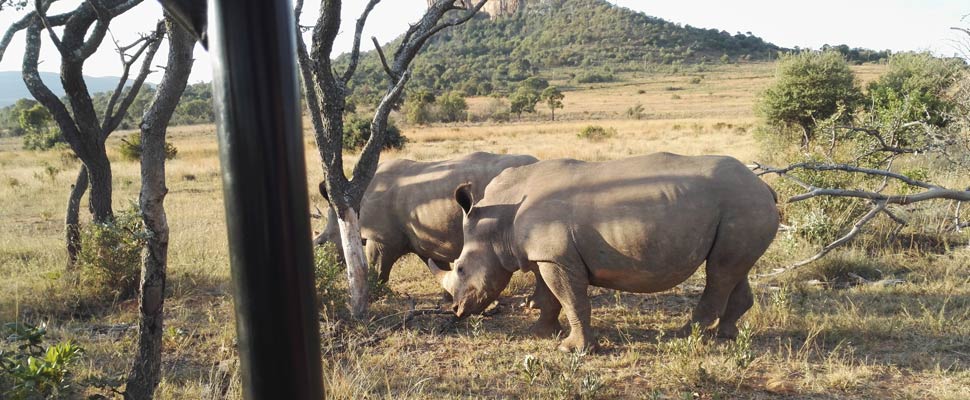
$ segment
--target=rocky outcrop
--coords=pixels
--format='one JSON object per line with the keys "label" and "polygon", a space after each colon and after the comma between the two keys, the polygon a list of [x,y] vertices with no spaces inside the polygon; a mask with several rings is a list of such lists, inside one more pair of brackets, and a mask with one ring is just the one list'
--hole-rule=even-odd
{"label": "rocky outcrop", "polygon": [[489,0],[483,8],[484,12],[488,13],[491,17],[495,17],[507,15],[511,15],[517,12],[525,6],[526,0]]}
{"label": "rocky outcrop", "polygon": [[[489,14],[492,18],[496,17],[514,14],[524,7],[528,0],[489,0],[483,7],[482,12]],[[470,8],[477,4],[477,0],[456,0],[456,2],[460,2],[462,6]],[[430,6],[438,0],[427,0],[428,5]]]}

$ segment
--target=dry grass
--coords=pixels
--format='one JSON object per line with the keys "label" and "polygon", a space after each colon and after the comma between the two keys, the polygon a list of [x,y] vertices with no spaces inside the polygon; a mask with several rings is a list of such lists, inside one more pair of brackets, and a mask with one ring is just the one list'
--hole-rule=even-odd
{"label": "dry grass", "polygon": [[[402,325],[403,314],[413,302],[419,309],[437,306],[441,292],[418,259],[409,256],[396,266],[389,285],[393,293],[373,304],[372,320],[362,325],[328,320],[323,325],[325,380],[330,398],[704,398],[913,398],[961,399],[970,397],[970,270],[970,250],[961,248],[939,255],[917,249],[897,252],[852,250],[777,281],[758,282],[756,306],[744,317],[750,342],[726,343],[701,338],[673,339],[663,335],[686,321],[703,282],[702,273],[672,291],[641,296],[593,288],[594,322],[603,352],[578,358],[555,351],[555,340],[530,338],[527,329],[538,313],[518,306],[531,287],[528,276],[516,276],[494,315],[454,322],[443,316],[422,316]],[[543,159],[563,157],[600,160],[664,150],[687,154],[725,153],[749,162],[760,155],[752,135],[754,95],[770,80],[772,66],[757,64],[695,73],[630,77],[622,83],[568,90],[561,122],[528,121],[500,124],[473,124],[405,128],[411,142],[405,150],[386,153],[384,158],[442,159],[476,150],[533,154]],[[57,278],[65,261],[61,242],[64,201],[78,165],[62,159],[59,152],[35,153],[20,151],[17,140],[0,140],[0,316],[0,322],[23,320],[49,323],[52,339],[74,339],[89,351],[75,381],[118,377],[126,371],[133,345],[134,332],[108,328],[136,321],[136,306],[130,302],[110,305],[96,315],[72,315],[63,302],[72,290]],[[171,134],[180,156],[169,163],[167,208],[172,232],[163,381],[158,393],[161,399],[200,398],[215,363],[235,357],[233,321],[217,150],[212,126],[178,128]],[[805,283],[819,276],[838,279],[840,271],[865,269],[906,282],[895,286],[865,285],[838,289]],[[138,165],[113,155],[117,209],[138,197]],[[761,271],[783,265],[812,251],[783,235],[759,264]],[[594,143],[576,137],[590,123],[618,130],[617,137]],[[310,183],[322,176],[313,146],[307,146]],[[647,119],[630,121],[622,113],[637,102],[645,106]],[[534,357],[532,380],[522,365],[527,356]],[[878,66],[860,68],[867,80],[879,73]],[[44,164],[60,170],[48,176]],[[311,202],[320,203],[319,195],[311,192]],[[703,74],[700,84],[690,81]]]}

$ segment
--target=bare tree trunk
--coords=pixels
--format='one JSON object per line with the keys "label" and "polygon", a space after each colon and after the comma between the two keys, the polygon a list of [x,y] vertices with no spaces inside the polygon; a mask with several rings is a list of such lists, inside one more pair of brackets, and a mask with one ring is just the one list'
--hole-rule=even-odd
{"label": "bare tree trunk", "polygon": [[110,163],[105,153],[101,152],[100,154],[96,154],[93,160],[90,160],[85,164],[88,170],[90,186],[89,198],[90,206],[95,222],[104,223],[111,221],[113,219],[112,198],[112,175]]}
{"label": "bare tree trunk", "polygon": [[125,394],[127,399],[151,399],[160,380],[164,301],[169,233],[164,205],[164,199],[168,190],[165,184],[165,139],[168,125],[186,85],[193,63],[192,54],[195,38],[170,18],[166,22],[170,46],[166,70],[153,102],[145,113],[141,125],[141,189],[139,204],[147,236],[147,241],[143,254],[140,295],[139,299],[141,316],[138,339],[138,352],[128,377]]}
{"label": "bare tree trunk", "polygon": [[66,212],[65,227],[68,260],[67,271],[73,271],[76,265],[77,259],[80,252],[80,226],[79,222],[80,206],[81,200],[88,186],[88,172],[86,167],[82,164],[80,168],[74,185],[72,185]]}
{"label": "bare tree trunk", "polygon": [[368,266],[366,256],[361,245],[360,226],[356,211],[352,208],[347,208],[342,218],[338,218],[338,224],[342,242],[342,248],[347,266],[348,285],[350,290],[350,310],[353,317],[360,318],[366,314],[368,303],[368,291],[367,276]]}

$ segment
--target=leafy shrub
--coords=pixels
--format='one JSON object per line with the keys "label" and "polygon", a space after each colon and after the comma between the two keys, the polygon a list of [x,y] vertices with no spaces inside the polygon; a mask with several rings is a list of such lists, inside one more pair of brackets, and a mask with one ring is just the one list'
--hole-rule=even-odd
{"label": "leafy shrub", "polygon": [[577,75],[575,79],[576,82],[581,84],[596,83],[605,83],[612,82],[616,81],[616,77],[613,73],[605,71],[584,71]]}
{"label": "leafy shrub", "polygon": [[[370,137],[371,127],[371,120],[359,114],[352,114],[344,120],[344,149],[355,150],[364,146]],[[407,142],[407,138],[403,136],[398,128],[390,121],[387,122],[387,134],[383,146],[384,149],[402,149]]]}
{"label": "leafy shrub", "polygon": [[583,128],[579,134],[577,134],[578,137],[593,142],[597,142],[614,137],[618,134],[616,128],[605,128],[601,126],[594,125],[590,125]]}
{"label": "leafy shrub", "polygon": [[331,241],[319,246],[314,249],[314,267],[315,287],[317,296],[324,313],[330,316],[335,316],[346,312],[347,295],[346,284],[344,277],[345,267],[340,258],[340,250]]}
{"label": "leafy shrub", "polygon": [[84,349],[68,341],[52,345],[45,349],[42,344],[46,331],[44,326],[39,327],[24,323],[8,323],[3,326],[1,330],[6,343],[15,343],[14,347],[7,347],[0,349],[0,388],[0,397],[16,399],[49,398],[61,398],[71,389],[71,368],[83,357]]}
{"label": "leafy shrub", "polygon": [[867,87],[868,95],[872,102],[871,109],[876,112],[899,107],[905,102],[906,109],[903,121],[920,121],[925,120],[934,125],[942,127],[949,121],[949,114],[955,107],[955,103],[948,98],[947,93],[954,84],[963,68],[962,62],[956,59],[941,59],[927,53],[900,53],[892,56],[889,60],[889,67],[886,73],[877,80],[869,83]]}
{"label": "leafy shrub", "polygon": [[23,148],[26,150],[31,150],[40,151],[53,149],[59,145],[66,142],[59,129],[46,129],[42,131],[33,132],[28,130],[26,134],[23,135]]}
{"label": "leafy shrub", "polygon": [[467,114],[468,106],[461,92],[453,91],[438,98],[436,103],[437,107],[437,120],[444,122],[457,122],[467,120],[468,116]]}
{"label": "leafy shrub", "polygon": [[[140,160],[142,151],[141,134],[136,132],[137,133],[132,133],[121,139],[121,143],[119,147],[119,152],[124,160],[135,161]],[[165,146],[165,158],[169,160],[174,159],[177,155],[178,152],[176,147],[170,142],[166,141]]]}
{"label": "leafy shrub", "polygon": [[509,103],[502,98],[496,97],[491,97],[485,105],[481,112],[476,119],[485,121],[502,122],[508,122],[510,118],[509,108],[510,109]]}
{"label": "leafy shrub", "polygon": [[802,52],[783,56],[778,63],[775,80],[760,96],[758,110],[768,124],[787,128],[797,127],[802,129],[803,144],[807,144],[814,135],[816,121],[825,120],[837,115],[842,119],[848,119],[861,99],[861,93],[856,84],[855,78],[844,57],[836,52]]}
{"label": "leafy shrub", "polygon": [[91,291],[92,297],[96,299],[117,301],[130,298],[137,293],[140,274],[141,251],[145,241],[142,220],[134,206],[129,209],[117,214],[112,222],[104,223],[92,223],[82,228],[81,237],[81,248],[77,264],[80,275],[79,283],[81,287]]}

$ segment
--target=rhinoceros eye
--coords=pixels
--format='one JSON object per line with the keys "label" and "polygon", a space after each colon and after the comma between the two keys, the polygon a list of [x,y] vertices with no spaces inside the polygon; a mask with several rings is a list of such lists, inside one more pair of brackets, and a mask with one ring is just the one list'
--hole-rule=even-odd
{"label": "rhinoceros eye", "polygon": [[464,272],[463,268],[462,267],[458,267],[456,270],[457,273],[459,274],[463,274]]}

